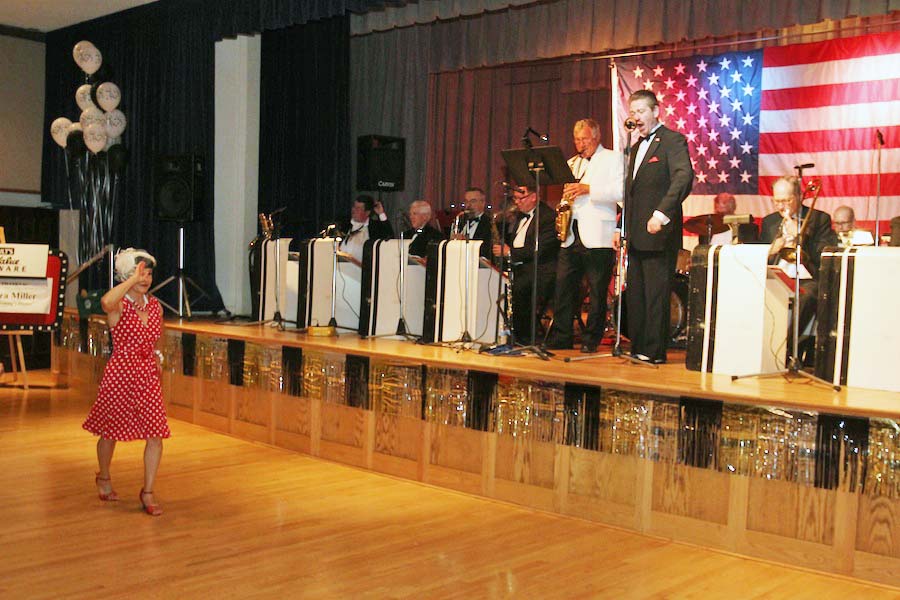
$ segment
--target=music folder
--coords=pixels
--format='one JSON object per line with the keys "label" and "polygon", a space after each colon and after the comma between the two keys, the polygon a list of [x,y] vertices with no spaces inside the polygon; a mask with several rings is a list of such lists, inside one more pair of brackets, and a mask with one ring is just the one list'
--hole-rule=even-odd
{"label": "music folder", "polygon": [[536,183],[536,173],[540,173],[539,181],[541,185],[554,185],[577,182],[559,146],[536,146],[531,148],[523,148],[502,150],[501,154],[507,166],[510,177],[521,185]]}

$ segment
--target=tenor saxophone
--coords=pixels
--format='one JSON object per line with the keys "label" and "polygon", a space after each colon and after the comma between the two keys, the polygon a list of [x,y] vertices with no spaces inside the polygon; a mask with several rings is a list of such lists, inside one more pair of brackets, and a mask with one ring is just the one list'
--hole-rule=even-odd
{"label": "tenor saxophone", "polygon": [[556,209],[557,212],[555,222],[558,241],[564,242],[568,236],[572,218],[572,211],[571,200],[567,195],[563,195]]}

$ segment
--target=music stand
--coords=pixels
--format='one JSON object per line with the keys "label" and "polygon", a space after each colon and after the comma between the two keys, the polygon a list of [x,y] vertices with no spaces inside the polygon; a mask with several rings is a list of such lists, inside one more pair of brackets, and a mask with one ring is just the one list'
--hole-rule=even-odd
{"label": "music stand", "polygon": [[530,326],[531,344],[520,349],[530,351],[544,360],[549,360],[549,355],[536,344],[538,261],[540,238],[540,210],[541,202],[540,185],[558,185],[575,182],[575,178],[559,146],[537,146],[514,149],[502,150],[501,154],[511,177],[520,184],[533,183],[536,195],[536,202],[534,216],[532,220],[535,226],[533,253],[533,273],[531,307],[531,321]]}
{"label": "music stand", "polygon": [[[511,261],[506,260],[501,251],[498,263],[499,273],[497,291],[497,297],[498,325],[495,330],[495,339],[492,345],[482,347],[478,352],[499,355],[521,352],[515,348],[515,335],[509,315],[510,300],[509,295],[509,288],[512,283]],[[499,235],[499,241],[501,248],[505,242],[508,228],[508,212],[511,202],[511,187],[506,182],[502,182],[504,199],[500,212],[490,218],[496,219],[498,214],[501,219]],[[500,344],[500,324],[501,320],[504,324],[507,332],[507,339],[504,344]],[[507,274],[507,294],[503,294],[503,273]],[[505,299],[506,307],[502,306]]]}

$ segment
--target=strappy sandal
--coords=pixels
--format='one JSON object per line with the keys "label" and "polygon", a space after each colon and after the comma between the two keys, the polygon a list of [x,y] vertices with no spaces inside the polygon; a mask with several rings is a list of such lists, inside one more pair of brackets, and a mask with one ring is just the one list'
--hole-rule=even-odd
{"label": "strappy sandal", "polygon": [[161,516],[163,513],[161,506],[157,503],[147,504],[144,502],[143,497],[148,494],[152,494],[152,491],[146,491],[142,488],[139,496],[143,511],[147,514],[151,516]]}
{"label": "strappy sandal", "polygon": [[118,501],[119,497],[115,491],[111,489],[110,492],[104,492],[100,490],[100,482],[110,482],[112,478],[101,478],[98,472],[95,478],[95,483],[98,488],[98,496],[101,501]]}

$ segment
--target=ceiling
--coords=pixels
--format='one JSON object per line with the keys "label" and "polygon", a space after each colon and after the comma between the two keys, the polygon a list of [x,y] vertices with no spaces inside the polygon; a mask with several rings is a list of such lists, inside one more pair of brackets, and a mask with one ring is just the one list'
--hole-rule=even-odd
{"label": "ceiling", "polygon": [[46,32],[103,16],[155,1],[156,0],[1,0],[0,5],[0,25],[22,29]]}

